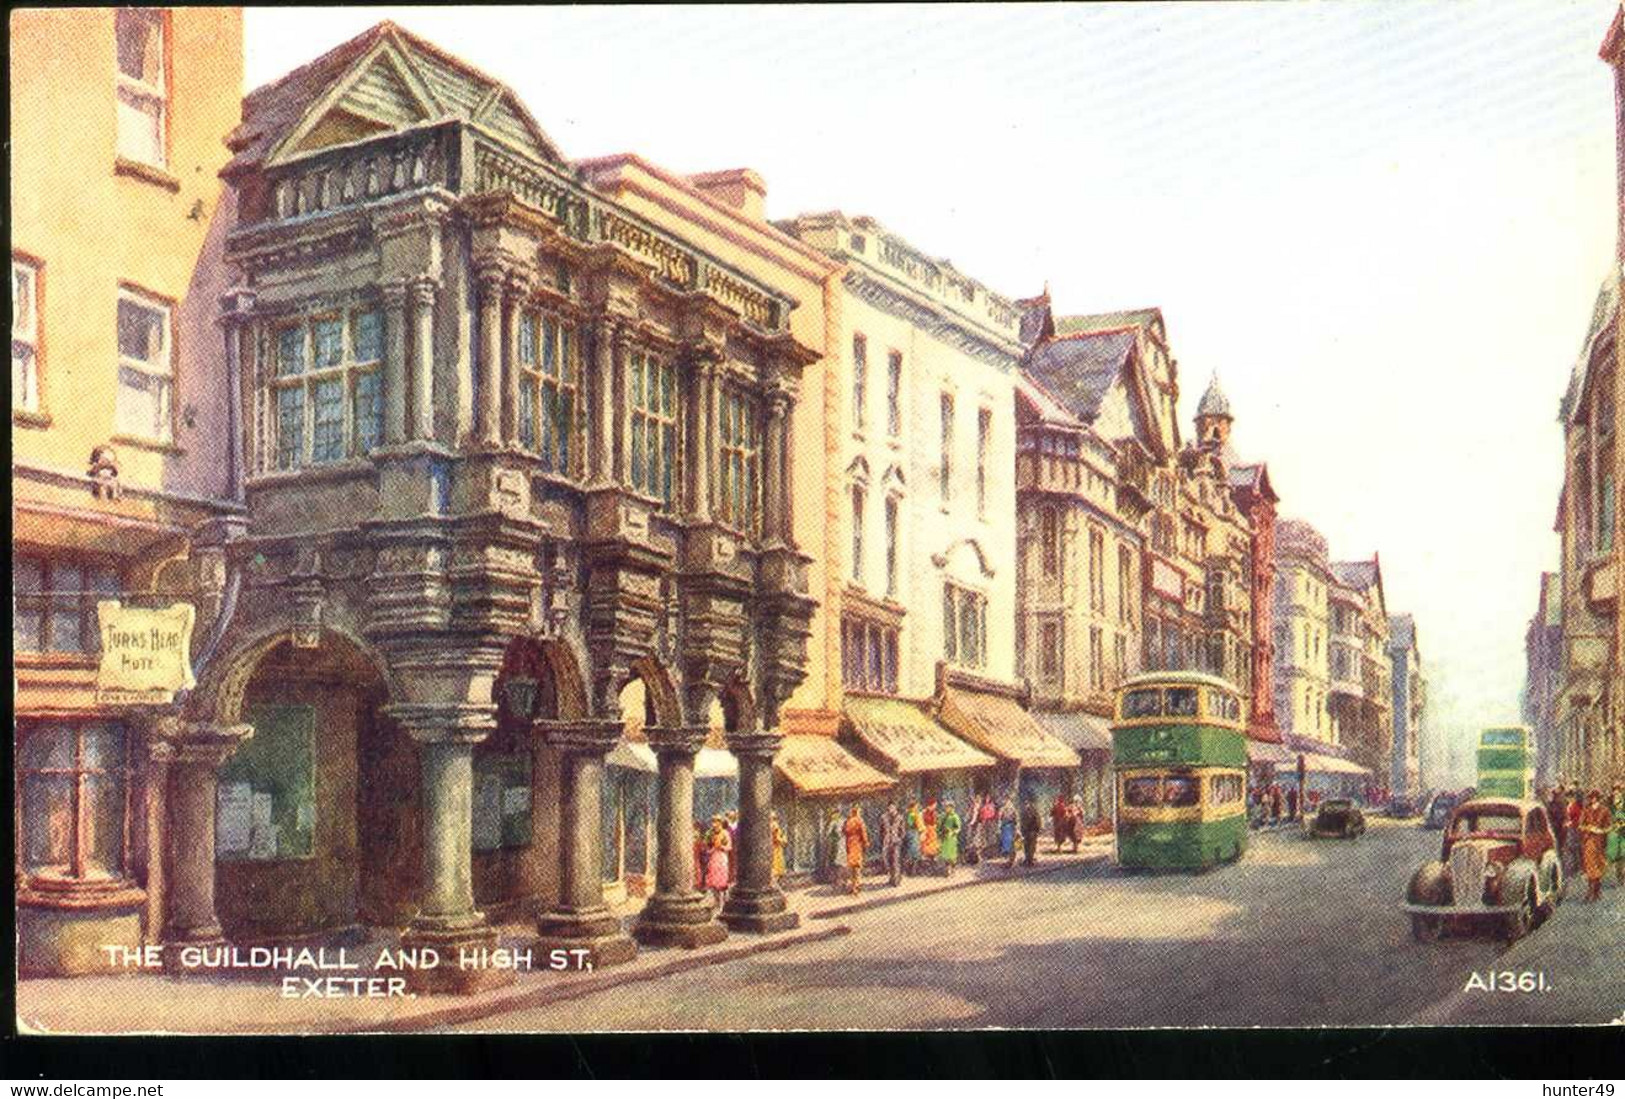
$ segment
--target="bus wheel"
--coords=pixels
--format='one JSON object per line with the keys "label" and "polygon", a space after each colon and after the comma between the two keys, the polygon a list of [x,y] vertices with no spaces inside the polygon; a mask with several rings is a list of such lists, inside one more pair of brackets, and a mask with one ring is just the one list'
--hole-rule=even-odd
{"label": "bus wheel", "polygon": [[1442,936],[1442,920],[1438,917],[1416,914],[1412,915],[1412,931],[1413,937],[1417,942],[1430,943],[1437,942]]}

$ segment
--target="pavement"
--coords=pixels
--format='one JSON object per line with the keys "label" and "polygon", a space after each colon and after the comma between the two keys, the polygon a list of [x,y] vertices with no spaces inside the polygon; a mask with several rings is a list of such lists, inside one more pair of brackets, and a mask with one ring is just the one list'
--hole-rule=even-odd
{"label": "pavement", "polygon": [[[462,996],[355,997],[321,998],[283,995],[286,971],[174,976],[154,972],[18,981],[18,1028],[42,1034],[260,1034],[422,1031],[555,1008],[569,1015],[568,1003],[641,982],[670,980],[684,973],[840,939],[851,931],[839,917],[984,885],[1014,884],[1108,858],[1110,837],[1087,841],[1078,853],[1052,851],[1042,844],[1038,864],[1032,868],[991,863],[957,868],[952,877],[908,877],[897,887],[871,879],[856,897],[826,884],[790,891],[791,907],[803,916],[800,929],[768,936],[734,934],[720,944],[693,949],[644,947],[630,963],[593,971],[536,969],[516,973],[510,984]],[[341,945],[351,960],[375,959],[381,949],[395,946],[394,936],[349,934],[328,941],[330,955]],[[534,927],[513,923],[499,928],[505,948],[522,949],[534,941]],[[635,900],[617,908],[629,930],[642,902]],[[370,963],[341,977],[370,977],[376,972]],[[298,976],[317,978],[324,975],[303,969]]]}

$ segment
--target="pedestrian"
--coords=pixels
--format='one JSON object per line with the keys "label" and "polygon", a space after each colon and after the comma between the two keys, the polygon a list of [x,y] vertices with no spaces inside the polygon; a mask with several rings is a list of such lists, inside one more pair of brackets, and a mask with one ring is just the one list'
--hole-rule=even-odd
{"label": "pedestrian", "polygon": [[1625,886],[1625,784],[1617,782],[1613,785],[1610,805],[1613,827],[1608,839],[1607,854],[1608,860],[1614,865],[1617,885]]}
{"label": "pedestrian", "polygon": [[921,856],[922,809],[917,798],[911,800],[905,816],[905,828],[903,854],[903,869],[910,875],[916,874]]}
{"label": "pedestrian", "polygon": [[850,808],[843,830],[848,878],[848,892],[856,896],[861,890],[861,876],[869,838],[866,826],[862,818],[859,805],[854,803]]}
{"label": "pedestrian", "polygon": [[1051,817],[1055,851],[1059,853],[1069,833],[1067,804],[1059,793],[1055,798],[1051,811]]}
{"label": "pedestrian", "polygon": [[1020,826],[1024,860],[1024,864],[1030,867],[1034,865],[1039,836],[1042,829],[1042,824],[1036,805],[1029,799],[1024,802],[1020,820]]}
{"label": "pedestrian", "polygon": [[1070,836],[1073,853],[1077,853],[1083,838],[1084,828],[1084,808],[1081,796],[1074,795],[1069,808],[1070,820]]}
{"label": "pedestrian", "polygon": [[[730,810],[726,815],[725,821],[729,839],[730,851],[739,849],[739,835],[738,814],[737,810]],[[730,876],[729,881],[730,886],[737,882],[737,860],[730,858],[729,863]]]}
{"label": "pedestrian", "polygon": [[906,828],[905,819],[894,800],[888,806],[881,819],[881,844],[885,868],[890,883],[894,888],[900,884],[902,876],[903,847]]}
{"label": "pedestrian", "polygon": [[778,812],[774,809],[771,813],[771,825],[773,850],[772,865],[772,877],[775,884],[785,874],[787,867],[785,851],[787,843],[786,836],[781,824]]}
{"label": "pedestrian", "polygon": [[1589,793],[1577,827],[1582,836],[1582,870],[1588,884],[1587,901],[1600,900],[1603,876],[1607,865],[1607,840],[1614,827],[1612,812],[1603,804],[1601,792],[1593,788]]}
{"label": "pedestrian", "polygon": [[1297,818],[1298,814],[1299,792],[1296,786],[1287,789],[1286,796],[1287,818],[1289,821]]}
{"label": "pedestrian", "polygon": [[999,809],[990,792],[984,794],[983,803],[980,815],[981,828],[980,845],[979,853],[984,853],[995,844],[998,828]]}
{"label": "pedestrian", "polygon": [[843,818],[838,810],[829,817],[829,825],[826,835],[830,883],[838,890],[845,888],[846,871],[845,866],[845,842]]}
{"label": "pedestrian", "polygon": [[713,897],[714,902],[719,909],[732,877],[732,843],[723,816],[714,815],[708,839],[708,855],[705,882]]}
{"label": "pedestrian", "polygon": [[1271,824],[1278,824],[1281,818],[1283,806],[1283,800],[1280,785],[1272,785],[1270,790],[1271,808]]}
{"label": "pedestrian", "polygon": [[947,875],[951,876],[953,868],[960,858],[960,836],[962,828],[962,821],[955,809],[952,801],[946,801],[944,807],[940,827],[941,834],[940,855]]}
{"label": "pedestrian", "polygon": [[1584,811],[1577,784],[1567,791],[1564,813],[1566,825],[1565,847],[1563,853],[1563,863],[1565,871],[1570,877],[1580,873],[1582,854],[1582,837],[1579,826]]}
{"label": "pedestrian", "polygon": [[1559,783],[1551,789],[1547,803],[1548,815],[1560,857],[1565,848],[1566,831],[1567,825],[1563,785]]}
{"label": "pedestrian", "polygon": [[999,834],[998,847],[999,855],[1007,860],[1007,865],[1013,865],[1016,852],[1017,815],[1013,800],[1007,798],[999,814]]}
{"label": "pedestrian", "polygon": [[922,859],[928,872],[934,873],[939,849],[938,817],[937,802],[931,799],[926,805],[921,814],[921,823],[920,838]]}

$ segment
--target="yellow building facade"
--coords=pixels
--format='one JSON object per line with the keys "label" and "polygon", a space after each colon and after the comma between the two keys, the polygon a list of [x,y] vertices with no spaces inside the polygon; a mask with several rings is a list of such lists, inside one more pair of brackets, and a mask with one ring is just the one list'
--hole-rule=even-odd
{"label": "yellow building facade", "polygon": [[243,74],[241,11],[235,8],[163,9],[15,10],[10,19],[14,662],[17,748],[19,961],[23,972],[77,972],[105,965],[100,947],[160,938],[165,915],[163,811],[172,783],[183,783],[200,745],[174,707],[112,695],[99,677],[99,601],[156,609],[183,605],[195,619],[189,657],[199,659],[227,596],[221,547],[241,508],[232,502],[232,463],[221,333],[213,319],[230,282],[221,262],[223,137],[236,122]]}

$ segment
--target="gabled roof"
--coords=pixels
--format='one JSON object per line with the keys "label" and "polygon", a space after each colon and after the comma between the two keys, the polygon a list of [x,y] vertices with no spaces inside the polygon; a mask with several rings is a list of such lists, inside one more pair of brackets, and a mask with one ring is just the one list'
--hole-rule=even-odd
{"label": "gabled roof", "polygon": [[385,20],[279,79],[250,92],[243,100],[241,123],[226,140],[234,155],[221,173],[227,176],[307,151],[420,124],[454,118],[477,123],[502,140],[552,163],[564,162],[559,149],[535,121],[511,89],[437,46]]}
{"label": "gabled roof", "polygon": [[1279,503],[1279,497],[1272,488],[1266,463],[1230,465],[1227,470],[1228,482],[1231,488],[1239,494],[1253,494],[1272,503]]}
{"label": "gabled roof", "polygon": [[1131,327],[1105,332],[1058,336],[1032,349],[1026,358],[1025,369],[1030,376],[1071,414],[1085,422],[1093,421],[1098,414],[1105,395],[1130,364],[1136,350],[1137,331]]}
{"label": "gabled roof", "polygon": [[1052,426],[1080,429],[1086,426],[1082,420],[1072,414],[1053,396],[1049,393],[1024,370],[1019,370],[1016,382],[1018,407],[1025,411],[1030,410],[1032,417]]}
{"label": "gabled roof", "polygon": [[1016,300],[1015,305],[1020,313],[1020,323],[1019,340],[1025,346],[1031,346],[1056,334],[1047,283],[1040,296]]}
{"label": "gabled roof", "polygon": [[1089,332],[1098,332],[1126,328],[1150,328],[1156,331],[1160,338],[1163,327],[1163,319],[1159,307],[1104,312],[1103,313],[1074,315],[1056,318],[1055,329],[1058,336]]}
{"label": "gabled roof", "polygon": [[1370,561],[1332,562],[1329,567],[1337,581],[1345,587],[1363,591],[1371,587],[1378,582],[1377,561],[1374,559]]}

